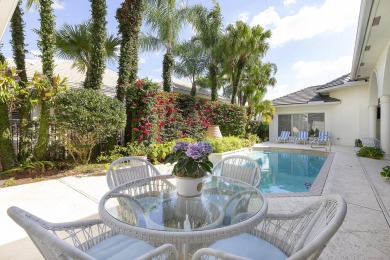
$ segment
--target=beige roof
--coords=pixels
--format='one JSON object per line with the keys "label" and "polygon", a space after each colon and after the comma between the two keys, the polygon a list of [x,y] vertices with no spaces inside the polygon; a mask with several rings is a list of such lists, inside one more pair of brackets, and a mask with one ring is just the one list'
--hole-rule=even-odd
{"label": "beige roof", "polygon": [[[59,75],[61,77],[67,77],[67,82],[70,88],[77,88],[82,87],[83,83],[85,79],[85,73],[79,72],[76,68],[72,68],[73,61],[67,60],[63,60],[55,59],[55,67],[54,71],[55,75]],[[106,69],[103,77],[103,81],[102,92],[107,95],[113,98],[116,94],[116,87],[118,75],[117,72],[111,71],[113,70]],[[26,59],[26,70],[28,78],[30,80],[35,72],[42,72],[42,64],[40,59]],[[10,65],[14,66],[13,59],[7,59]]]}
{"label": "beige roof", "polygon": [[[85,74],[80,72],[75,68],[72,67],[73,61],[69,60],[65,60],[55,59],[55,67],[54,71],[55,75],[60,75],[60,77],[67,77],[67,82],[70,88],[77,88],[82,87],[85,79]],[[118,76],[117,72],[113,71],[109,69],[105,69],[105,72],[103,78],[103,85],[101,91],[108,96],[113,97],[116,95],[116,87]],[[26,59],[26,70],[28,79],[31,79],[33,75],[36,71],[42,73],[42,64],[40,59]],[[191,84],[187,82],[180,80],[176,78],[172,78],[172,91],[175,92],[190,95],[191,88]],[[211,99],[211,90],[198,87],[197,90],[197,97],[205,99]],[[221,96],[219,96],[219,101],[229,102],[229,99]],[[7,60],[11,66],[15,66],[13,59],[9,58]],[[158,85],[162,86],[161,81]]]}

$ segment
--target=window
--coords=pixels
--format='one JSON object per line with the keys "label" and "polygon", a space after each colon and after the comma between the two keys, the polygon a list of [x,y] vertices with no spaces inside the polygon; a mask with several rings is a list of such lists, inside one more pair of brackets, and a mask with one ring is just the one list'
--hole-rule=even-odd
{"label": "window", "polygon": [[278,136],[280,136],[281,132],[284,131],[291,131],[291,115],[289,114],[287,115],[279,115],[278,118]]}
{"label": "window", "polygon": [[[316,136],[318,136],[319,131],[325,131],[324,113],[309,113],[308,116],[308,130],[312,132],[314,131],[315,137]],[[311,131],[312,129],[313,131]]]}
{"label": "window", "polygon": [[309,131],[309,134],[314,131],[315,136],[318,136],[318,131],[325,131],[325,113],[309,113],[305,114],[286,114],[278,116],[278,137],[283,130],[291,131],[291,135],[297,136],[299,131]]}

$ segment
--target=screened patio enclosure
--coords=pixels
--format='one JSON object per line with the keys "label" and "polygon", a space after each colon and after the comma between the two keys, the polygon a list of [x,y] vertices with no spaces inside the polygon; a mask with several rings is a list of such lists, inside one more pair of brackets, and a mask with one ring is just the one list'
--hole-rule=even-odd
{"label": "screened patio enclosure", "polygon": [[319,131],[326,131],[325,126],[325,113],[303,113],[301,114],[284,114],[278,115],[278,137],[282,131],[290,131],[292,136],[297,136],[300,131],[308,131],[310,135],[318,136]]}

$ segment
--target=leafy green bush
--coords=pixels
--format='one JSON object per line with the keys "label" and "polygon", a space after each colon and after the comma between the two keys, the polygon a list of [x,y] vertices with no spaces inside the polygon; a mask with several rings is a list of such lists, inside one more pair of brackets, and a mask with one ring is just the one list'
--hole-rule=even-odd
{"label": "leafy green bush", "polygon": [[[133,84],[129,85],[126,89],[127,97],[126,101],[130,108],[131,112],[129,115],[130,119],[132,132],[131,131],[131,141],[145,142],[145,143],[149,144],[154,142],[156,137],[155,131],[157,115],[154,106],[156,102],[156,97],[158,90],[158,85],[147,78],[143,78],[145,79],[138,80]],[[126,142],[130,141],[130,140],[124,140]]]}
{"label": "leafy green bush", "polygon": [[255,121],[251,121],[249,124],[248,129],[248,133],[251,133],[256,135],[262,140],[268,140],[269,138],[269,124],[266,122]]}
{"label": "leafy green bush", "polygon": [[206,138],[206,140],[210,142],[213,148],[213,153],[221,153],[234,150],[240,149],[246,147],[250,147],[251,145],[250,141],[247,139],[241,139],[237,137],[231,136],[229,137],[224,137],[221,139],[210,138]]}
{"label": "leafy green bush", "polygon": [[127,155],[130,156],[147,156],[151,151],[150,146],[146,146],[144,143],[132,142],[130,143],[128,143],[126,149],[127,147]]}
{"label": "leafy green bush", "polygon": [[164,162],[165,159],[168,154],[172,153],[172,148],[175,144],[174,140],[169,142],[161,143],[154,143],[150,145],[151,151],[148,155],[148,159],[153,163],[155,164]]}
{"label": "leafy green bush", "polygon": [[381,176],[385,177],[385,178],[390,180],[390,166],[385,166],[384,168],[383,166],[381,173],[380,171]]}
{"label": "leafy green bush", "polygon": [[261,140],[257,135],[253,134],[248,134],[248,140],[250,141],[252,145],[260,142]]}
{"label": "leafy green bush", "polygon": [[87,89],[74,89],[63,92],[56,97],[54,103],[55,107],[54,114],[54,121],[59,139],[61,143],[73,158],[75,162],[88,163],[94,146],[105,139],[109,137],[119,129],[123,128],[126,120],[125,108],[118,100],[108,97],[97,90]]}
{"label": "leafy green bush", "polygon": [[384,152],[384,151],[379,148],[375,147],[371,147],[363,146],[365,147],[361,147],[359,151],[357,152],[357,156],[362,157],[370,158],[375,159],[379,159],[383,158]]}
{"label": "leafy green bush", "polygon": [[241,106],[228,103],[219,102],[215,102],[215,107],[211,114],[211,120],[214,125],[220,125],[220,130],[223,136],[244,136],[245,132],[246,123],[247,119],[245,107],[241,107]]}

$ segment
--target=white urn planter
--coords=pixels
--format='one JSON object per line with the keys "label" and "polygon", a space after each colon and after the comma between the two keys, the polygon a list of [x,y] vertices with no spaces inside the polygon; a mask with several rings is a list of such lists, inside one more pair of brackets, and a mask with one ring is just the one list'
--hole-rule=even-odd
{"label": "white urn planter", "polygon": [[176,182],[176,188],[178,195],[186,197],[193,197],[200,196],[203,184],[203,179],[204,177],[197,178],[181,177],[175,176]]}
{"label": "white urn planter", "polygon": [[220,130],[219,125],[211,125],[207,127],[207,130],[205,136],[208,137],[220,139],[222,139],[222,135]]}

